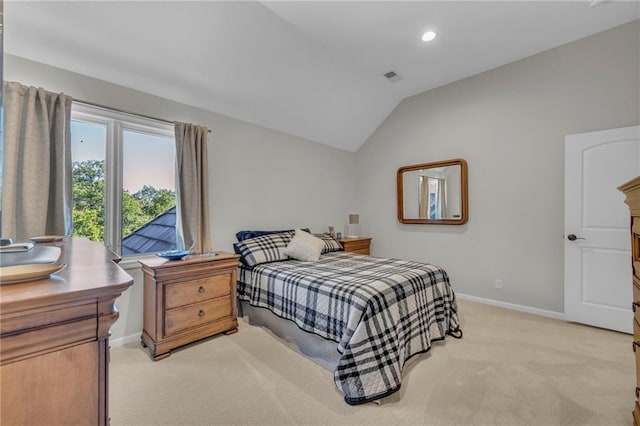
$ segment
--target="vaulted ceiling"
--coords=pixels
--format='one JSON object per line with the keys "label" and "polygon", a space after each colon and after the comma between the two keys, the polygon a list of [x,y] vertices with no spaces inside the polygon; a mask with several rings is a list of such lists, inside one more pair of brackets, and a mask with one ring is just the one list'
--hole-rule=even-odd
{"label": "vaulted ceiling", "polygon": [[[357,150],[403,98],[455,81],[639,18],[640,2],[636,1],[426,1],[285,1],[277,2],[99,1],[5,1],[5,52],[149,93],[351,151]],[[426,44],[419,37],[429,29],[438,32],[435,40]],[[382,75],[393,69],[399,76],[390,81]]]}

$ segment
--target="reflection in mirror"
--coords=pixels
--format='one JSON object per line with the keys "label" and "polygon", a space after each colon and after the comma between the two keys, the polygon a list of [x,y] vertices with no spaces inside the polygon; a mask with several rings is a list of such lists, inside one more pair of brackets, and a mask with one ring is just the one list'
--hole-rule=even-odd
{"label": "reflection in mirror", "polygon": [[460,181],[461,174],[459,165],[445,167],[431,168],[405,172],[403,176],[403,185],[405,189],[404,202],[404,217],[415,219],[457,219],[461,218]]}
{"label": "reflection in mirror", "polygon": [[432,163],[428,163],[402,167],[398,171],[397,177],[398,203],[398,220],[402,223],[425,224],[464,224],[468,220],[467,203],[467,163],[461,159],[456,159]]}

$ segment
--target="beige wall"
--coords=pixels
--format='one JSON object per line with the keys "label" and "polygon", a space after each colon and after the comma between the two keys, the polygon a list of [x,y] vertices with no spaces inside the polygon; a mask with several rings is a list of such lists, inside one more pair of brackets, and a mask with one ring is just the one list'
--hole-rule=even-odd
{"label": "beige wall", "polygon": [[[327,231],[330,224],[341,230],[345,222],[348,211],[355,209],[355,154],[258,126],[116,85],[10,55],[4,55],[5,80],[43,87],[48,90],[64,92],[79,99],[173,121],[193,122],[212,128],[209,145],[211,209],[214,249],[231,251],[235,232],[241,229],[274,229],[296,227],[308,227],[317,232]],[[137,278],[135,285],[119,299],[120,317],[113,330],[113,337],[117,338],[141,332],[142,326],[142,302],[140,272],[132,269],[131,273]]]}
{"label": "beige wall", "polygon": [[[564,137],[569,134],[640,124],[640,90],[639,79],[640,23],[634,22],[451,84],[405,99],[379,127],[357,154],[357,185],[362,233],[374,237],[372,249],[374,255],[401,257],[440,264],[448,271],[455,289],[461,293],[556,312],[563,312],[563,267]],[[457,158],[467,159],[469,166],[469,222],[463,226],[403,225],[396,221],[396,202],[395,173],[400,166]],[[495,289],[496,278],[503,279],[503,289]]]}

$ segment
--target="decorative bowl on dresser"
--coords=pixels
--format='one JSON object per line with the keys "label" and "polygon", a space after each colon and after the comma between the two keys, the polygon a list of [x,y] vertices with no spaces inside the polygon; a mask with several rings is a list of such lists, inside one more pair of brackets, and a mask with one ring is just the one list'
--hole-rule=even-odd
{"label": "decorative bowl on dresser", "polygon": [[140,259],[144,276],[144,296],[142,345],[149,348],[151,358],[155,361],[168,357],[173,349],[219,333],[232,334],[237,331],[237,308],[236,291],[238,255],[222,252],[217,252],[212,254],[190,255],[181,260],[167,260],[159,258]]}
{"label": "decorative bowl on dresser", "polygon": [[370,255],[370,246],[372,238],[368,237],[347,237],[339,239],[339,241],[343,247],[346,252],[356,253],[357,254]]}
{"label": "decorative bowl on dresser", "polygon": [[631,219],[630,222],[631,238],[632,264],[633,275],[632,279],[633,291],[632,309],[634,313],[633,328],[634,331],[632,347],[635,354],[636,372],[635,405],[632,413],[635,426],[640,426],[640,406],[638,400],[640,396],[640,177],[638,177],[620,186],[618,189],[624,193],[626,197],[625,203],[629,206]]}

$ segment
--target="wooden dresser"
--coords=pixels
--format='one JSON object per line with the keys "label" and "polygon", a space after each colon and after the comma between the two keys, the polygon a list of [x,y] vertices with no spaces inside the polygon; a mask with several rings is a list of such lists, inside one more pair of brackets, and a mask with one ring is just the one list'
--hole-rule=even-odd
{"label": "wooden dresser", "polygon": [[640,426],[640,407],[639,403],[640,393],[640,177],[638,177],[617,188],[624,193],[626,197],[625,202],[629,206],[631,219],[631,239],[632,263],[633,275],[632,279],[633,287],[633,296],[632,307],[634,314],[634,320],[633,329],[634,331],[632,348],[635,354],[636,368],[636,386],[635,393],[636,397],[635,406],[633,412],[634,426]]}
{"label": "wooden dresser", "polygon": [[82,238],[69,238],[68,241],[46,244],[62,248],[60,262],[66,263],[67,267],[49,278],[36,281],[0,286],[0,386],[2,393],[0,405],[0,424],[5,425],[27,424],[32,425],[108,425],[109,330],[118,317],[114,300],[133,283],[133,279],[114,262],[116,256],[102,245]]}
{"label": "wooden dresser", "polygon": [[144,277],[144,304],[142,344],[149,348],[151,358],[155,361],[168,357],[173,349],[198,340],[220,333],[231,334],[237,332],[237,308],[236,291],[238,255],[221,252],[214,254],[188,256],[181,260],[171,261],[160,258],[153,258],[141,260]]}
{"label": "wooden dresser", "polygon": [[343,246],[345,251],[355,253],[357,254],[370,255],[370,246],[372,238],[366,237],[359,237],[355,238],[343,238],[338,240]]}

